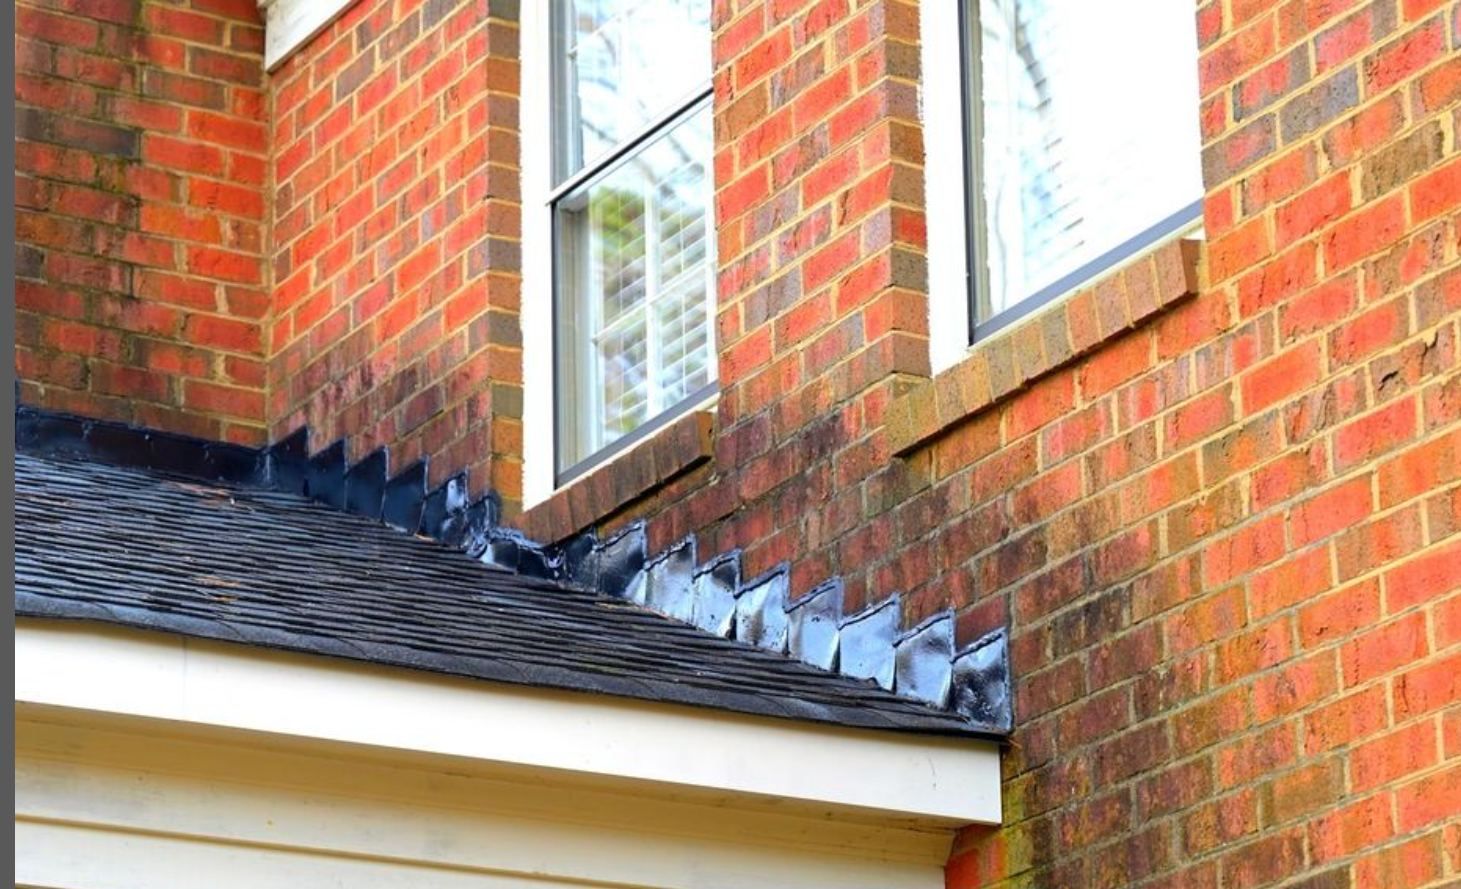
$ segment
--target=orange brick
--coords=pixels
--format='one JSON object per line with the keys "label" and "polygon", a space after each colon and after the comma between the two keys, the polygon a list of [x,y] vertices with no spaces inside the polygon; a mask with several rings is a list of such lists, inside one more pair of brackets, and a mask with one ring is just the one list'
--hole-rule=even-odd
{"label": "orange brick", "polygon": [[1296,547],[1303,547],[1351,527],[1372,514],[1373,507],[1372,480],[1370,476],[1364,475],[1332,487],[1294,506],[1291,515],[1291,540]]}
{"label": "orange brick", "polygon": [[1251,416],[1314,385],[1322,375],[1322,363],[1319,344],[1311,341],[1282,353],[1269,361],[1254,368],[1242,377],[1241,382],[1244,414]]}
{"label": "orange brick", "polygon": [[1338,467],[1345,468],[1392,450],[1415,436],[1417,427],[1417,405],[1414,397],[1406,397],[1345,425],[1336,430],[1334,441],[1334,459]]}
{"label": "orange brick", "polygon": [[1408,833],[1413,832],[1422,827],[1455,818],[1461,806],[1456,800],[1461,800],[1461,766],[1453,766],[1438,773],[1425,777],[1401,787],[1395,791],[1399,830]]}
{"label": "orange brick", "polygon": [[1433,720],[1426,720],[1395,731],[1357,747],[1349,754],[1351,782],[1356,791],[1362,792],[1392,784],[1408,775],[1428,768],[1437,762],[1439,742],[1436,724]]}
{"label": "orange brick", "polygon": [[1426,620],[1424,614],[1412,614],[1363,633],[1342,647],[1341,654],[1345,684],[1351,687],[1402,668],[1423,659],[1430,649],[1426,634]]}

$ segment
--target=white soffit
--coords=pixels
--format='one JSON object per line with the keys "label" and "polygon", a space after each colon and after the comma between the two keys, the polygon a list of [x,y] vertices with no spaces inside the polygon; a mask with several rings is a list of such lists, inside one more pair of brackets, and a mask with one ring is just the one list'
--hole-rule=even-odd
{"label": "white soffit", "polygon": [[836,728],[610,697],[525,688],[92,624],[64,623],[21,618],[15,624],[16,705],[36,705],[441,756],[462,757],[485,764],[639,784],[644,792],[709,791],[722,796],[777,799],[941,826],[1000,822],[999,755],[995,742]]}
{"label": "white soffit", "polygon": [[260,0],[259,7],[265,26],[265,64],[267,70],[273,70],[294,51],[318,34],[356,0]]}
{"label": "white soffit", "polygon": [[380,887],[495,887],[604,886],[667,889],[860,889],[940,887],[954,831],[835,821],[820,813],[797,814],[703,802],[664,802],[639,795],[479,776],[462,771],[459,760],[425,765],[403,757],[359,759],[336,745],[327,753],[288,751],[278,740],[237,733],[226,741],[155,733],[159,723],[94,717],[91,725],[76,725],[77,712],[18,706],[16,726],[16,877],[19,885],[83,889],[196,889],[198,874],[209,873],[209,889]]}

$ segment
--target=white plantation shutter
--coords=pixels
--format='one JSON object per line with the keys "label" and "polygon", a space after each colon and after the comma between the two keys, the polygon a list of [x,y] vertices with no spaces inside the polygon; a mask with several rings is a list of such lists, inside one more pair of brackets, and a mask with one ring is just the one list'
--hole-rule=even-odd
{"label": "white plantation shutter", "polygon": [[970,18],[970,122],[976,271],[974,293],[976,323],[989,329],[1106,269],[1198,216],[1202,193],[1194,15],[1191,4],[1159,0],[969,0]]}
{"label": "white plantation shutter", "polygon": [[556,322],[559,377],[558,429],[560,477],[688,402],[703,397],[715,381],[716,363],[711,325],[714,315],[714,259],[710,165],[713,149],[709,100],[710,40],[708,0],[557,0],[555,104],[555,224],[558,258]]}

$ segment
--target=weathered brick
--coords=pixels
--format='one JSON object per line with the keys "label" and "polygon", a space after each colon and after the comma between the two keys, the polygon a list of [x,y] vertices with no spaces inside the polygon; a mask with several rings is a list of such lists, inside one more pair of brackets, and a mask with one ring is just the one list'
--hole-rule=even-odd
{"label": "weathered brick", "polygon": [[[1447,155],[1460,79],[1451,57],[1461,16],[1432,0],[1211,0],[1195,8],[1207,244],[1162,249],[973,348],[966,360],[929,381],[929,305],[942,222],[925,212],[919,95],[919,7],[903,0],[751,0],[713,3],[718,406],[687,471],[672,429],[524,515],[521,526],[542,537],[645,518],[656,547],[694,533],[705,557],[741,546],[749,569],[789,558],[799,588],[842,575],[850,608],[901,588],[911,618],[954,607],[961,639],[1009,626],[1018,727],[1006,754],[1006,824],[958,839],[947,884],[1360,887],[1449,876],[1437,810],[1461,736],[1453,711],[1461,621],[1452,562],[1461,519],[1456,442],[1459,279],[1448,275],[1461,173]],[[113,58],[115,3],[40,9],[18,6],[37,33],[18,33],[17,369],[25,395],[229,438],[282,434],[307,421],[322,436],[345,435],[497,489],[511,519],[521,507],[523,448],[523,303],[543,297],[543,269],[523,269],[525,222],[519,166],[517,28],[511,5],[363,0],[263,82],[256,5],[246,0],[145,3],[125,20],[139,29],[135,57]]]}
{"label": "weathered brick", "polygon": [[1279,109],[1280,127],[1284,144],[1292,143],[1337,119],[1348,110],[1359,104],[1359,74],[1355,68],[1348,68],[1331,75],[1308,90],[1296,96]]}
{"label": "weathered brick", "polygon": [[1399,140],[1379,150],[1365,160],[1362,165],[1362,184],[1363,198],[1367,201],[1373,200],[1415,177],[1426,172],[1444,156],[1444,134],[1439,121],[1431,121]]}

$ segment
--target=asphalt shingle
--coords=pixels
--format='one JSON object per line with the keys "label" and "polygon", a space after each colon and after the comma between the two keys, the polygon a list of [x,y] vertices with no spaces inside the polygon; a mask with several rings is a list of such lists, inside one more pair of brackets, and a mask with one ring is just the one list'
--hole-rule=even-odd
{"label": "asphalt shingle", "polygon": [[86,620],[508,683],[623,696],[840,725],[948,735],[985,736],[997,734],[954,713],[894,695],[874,685],[700,630],[618,599],[485,566],[456,550],[290,494],[110,465],[80,458],[20,454],[15,458],[16,612],[20,616]]}

